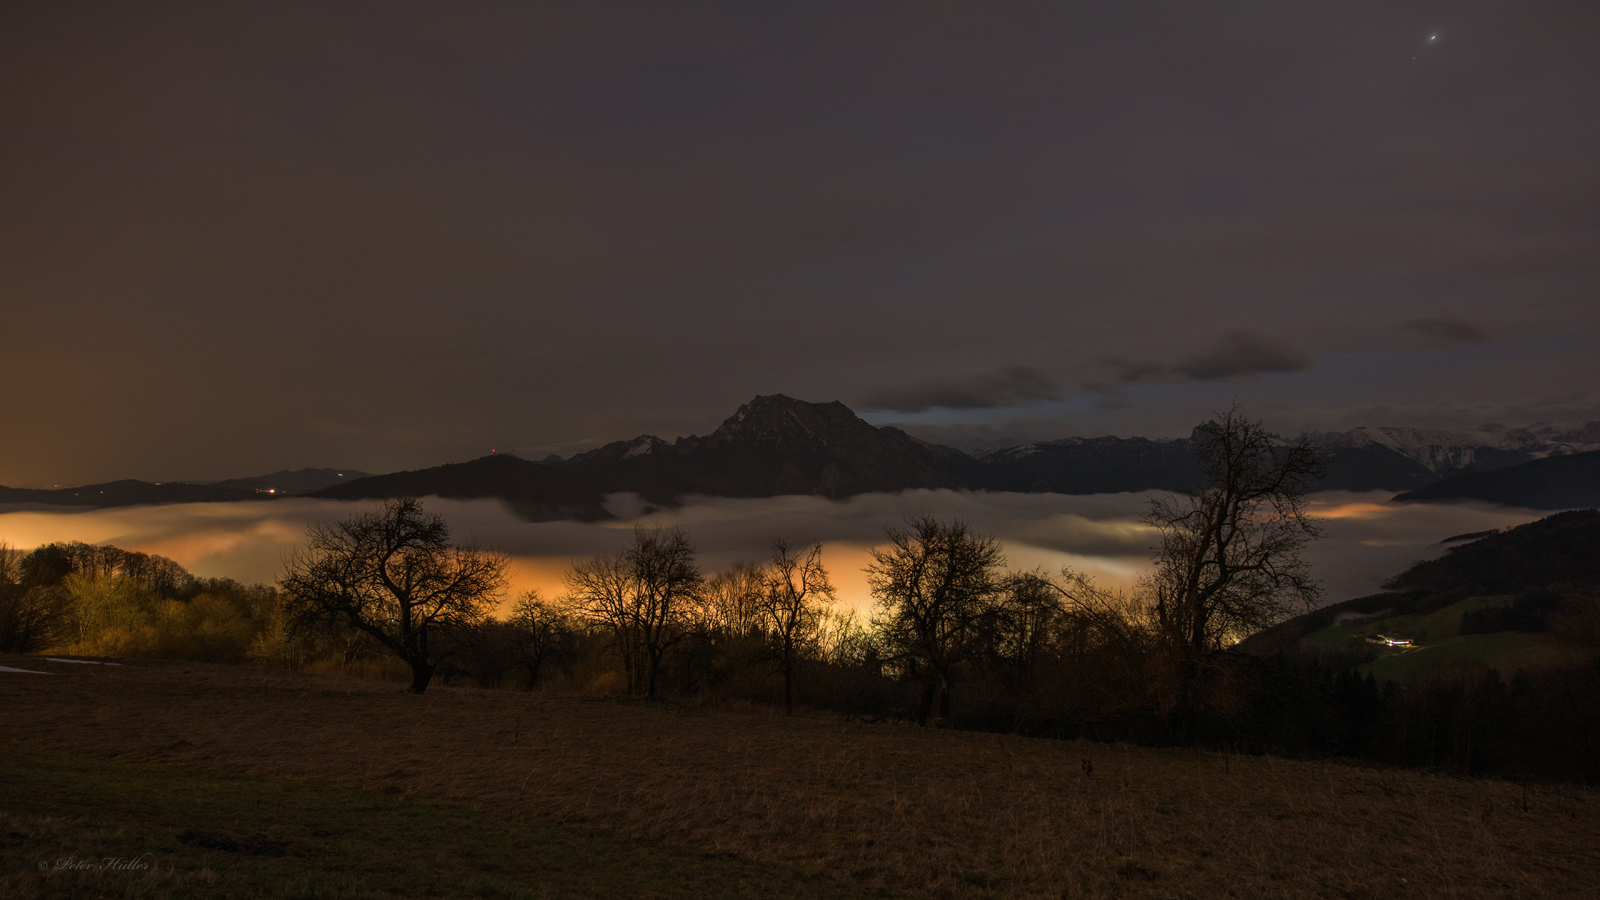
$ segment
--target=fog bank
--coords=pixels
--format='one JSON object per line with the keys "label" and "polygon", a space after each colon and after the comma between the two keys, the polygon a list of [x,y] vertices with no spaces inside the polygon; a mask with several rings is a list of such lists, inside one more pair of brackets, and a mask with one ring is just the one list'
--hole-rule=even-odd
{"label": "fog bank", "polygon": [[[1072,495],[912,491],[899,494],[870,494],[839,501],[807,496],[748,499],[691,497],[678,509],[649,511],[632,496],[614,496],[611,507],[621,518],[603,523],[522,521],[496,500],[459,501],[427,498],[426,508],[445,517],[457,537],[512,556],[514,593],[534,587],[551,596],[561,593],[561,573],[573,559],[626,547],[635,524],[679,526],[687,531],[708,574],[742,559],[762,560],[775,536],[797,544],[819,541],[842,600],[864,613],[872,606],[862,571],[871,548],[883,542],[885,530],[919,514],[961,518],[1002,541],[1013,569],[1074,567],[1114,586],[1128,587],[1147,564],[1155,533],[1138,519],[1148,505],[1150,494]],[[0,540],[22,550],[53,541],[78,540],[169,556],[198,575],[231,577],[244,582],[272,582],[280,575],[287,552],[303,541],[308,525],[336,521],[376,504],[288,498],[277,502],[214,503],[90,510],[0,508]],[[1330,602],[1370,593],[1411,563],[1444,552],[1443,537],[1531,522],[1546,513],[1476,504],[1434,505],[1391,503],[1387,493],[1328,492],[1311,498],[1325,535],[1307,553]]]}

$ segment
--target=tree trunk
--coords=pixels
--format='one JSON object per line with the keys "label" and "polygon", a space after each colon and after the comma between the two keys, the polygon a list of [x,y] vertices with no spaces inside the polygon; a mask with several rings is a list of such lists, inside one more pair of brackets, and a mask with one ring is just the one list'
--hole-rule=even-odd
{"label": "tree trunk", "polygon": [[783,668],[784,680],[785,702],[785,710],[786,716],[793,716],[793,692],[792,688],[793,676],[793,666],[792,661],[786,660]]}
{"label": "tree trunk", "polygon": [[419,695],[425,692],[433,676],[436,667],[423,660],[411,660],[410,664],[412,671],[412,681],[408,691]]}
{"label": "tree trunk", "polygon": [[1200,670],[1196,659],[1186,655],[1180,662],[1178,691],[1175,704],[1169,717],[1169,727],[1173,742],[1181,746],[1189,744],[1192,736],[1192,728],[1197,711]]}

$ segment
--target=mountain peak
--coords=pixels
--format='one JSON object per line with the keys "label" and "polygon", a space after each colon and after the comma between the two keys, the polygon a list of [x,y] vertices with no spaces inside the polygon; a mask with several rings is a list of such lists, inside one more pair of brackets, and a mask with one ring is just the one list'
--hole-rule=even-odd
{"label": "mountain peak", "polygon": [[811,403],[779,394],[757,396],[724,421],[707,439],[713,441],[750,441],[788,446],[824,446],[845,434],[873,428],[841,402]]}

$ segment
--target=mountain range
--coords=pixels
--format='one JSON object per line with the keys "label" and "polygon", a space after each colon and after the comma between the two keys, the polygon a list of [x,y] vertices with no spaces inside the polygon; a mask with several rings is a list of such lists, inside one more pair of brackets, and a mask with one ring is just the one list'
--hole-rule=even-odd
{"label": "mountain range", "polygon": [[54,489],[35,489],[0,487],[0,504],[36,504],[60,506],[108,507],[168,503],[219,502],[250,500],[269,500],[288,496],[307,495],[345,481],[367,477],[371,474],[353,469],[322,469],[306,468],[296,471],[284,470],[266,475],[233,479],[217,482],[169,482],[155,483],[129,479],[105,483]]}
{"label": "mountain range", "polygon": [[[535,462],[504,453],[425,469],[371,476],[348,469],[305,470],[206,484],[123,482],[49,491],[0,488],[0,502],[107,506],[137,503],[262,499],[299,494],[334,499],[369,499],[429,495],[453,498],[500,498],[528,520],[607,519],[606,497],[621,492],[635,493],[652,505],[674,505],[687,495],[755,498],[799,493],[839,499],[859,494],[923,488],[1085,494],[1157,489],[1179,491],[1197,486],[1200,479],[1192,439],[1072,438],[969,453],[918,439],[897,427],[869,425],[842,403],[810,403],[779,395],[756,396],[710,434],[671,441],[647,434],[565,458],[551,456]],[[1400,428],[1362,428],[1320,436],[1326,475],[1318,490],[1401,491],[1399,499],[1426,501],[1474,499],[1551,509],[1594,504],[1600,485],[1600,421],[1575,430],[1542,425],[1516,429],[1490,425],[1469,433]]]}
{"label": "mountain range", "polygon": [[232,479],[211,483],[211,487],[230,488],[285,495],[310,494],[329,487],[361,478],[370,477],[371,473],[347,468],[342,469],[324,468],[304,468],[296,471],[282,470],[266,475]]}

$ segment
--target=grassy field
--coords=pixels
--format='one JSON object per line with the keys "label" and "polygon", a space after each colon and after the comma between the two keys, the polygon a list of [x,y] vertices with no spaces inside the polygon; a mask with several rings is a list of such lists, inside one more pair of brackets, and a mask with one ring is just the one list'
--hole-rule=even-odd
{"label": "grassy field", "polygon": [[1545,667],[1557,662],[1580,663],[1586,654],[1570,650],[1548,633],[1495,632],[1446,638],[1423,646],[1389,652],[1358,669],[1362,674],[1372,673],[1380,682],[1423,676],[1445,676],[1455,672],[1495,668],[1508,677],[1521,669]]}
{"label": "grassy field", "polygon": [[[1588,897],[1600,879],[1600,797],[1587,790],[1538,788],[1327,764],[852,723],[821,715],[787,719],[763,709],[719,709],[461,690],[409,697],[386,684],[201,665],[75,666],[0,655],[0,666],[50,670],[51,675],[0,674],[0,813],[5,817],[0,896],[231,897],[542,896],[1305,897]],[[38,871],[39,860],[139,856],[151,868],[135,871]]]}
{"label": "grassy field", "polygon": [[1413,639],[1420,646],[1385,650],[1380,658],[1359,668],[1362,674],[1373,674],[1379,681],[1425,676],[1447,676],[1467,669],[1471,675],[1485,667],[1497,668],[1507,678],[1520,669],[1582,663],[1594,655],[1589,651],[1564,645],[1547,633],[1500,632],[1470,635],[1459,634],[1464,613],[1485,607],[1510,605],[1514,597],[1506,595],[1469,598],[1422,616],[1411,615],[1364,619],[1315,631],[1302,638],[1302,646],[1309,650],[1326,651],[1366,647],[1365,638],[1376,634]]}
{"label": "grassy field", "polygon": [[1372,635],[1382,634],[1392,637],[1403,637],[1422,643],[1458,636],[1463,615],[1469,611],[1486,607],[1510,605],[1514,598],[1508,595],[1476,597],[1460,601],[1425,615],[1408,615],[1361,619],[1325,628],[1307,635],[1301,640],[1307,649],[1324,651],[1343,649],[1359,644]]}
{"label": "grassy field", "polygon": [[[690,854],[655,842],[622,840],[601,830],[543,825],[514,813],[291,779],[222,774],[178,765],[108,759],[79,752],[11,743],[0,746],[0,789],[8,800],[0,814],[6,860],[20,864],[21,872],[8,871],[0,894],[45,896],[274,897],[382,898],[404,896],[511,898],[574,897],[854,897],[860,891],[789,867],[760,867],[727,855]],[[89,864],[77,869],[65,860]]]}

